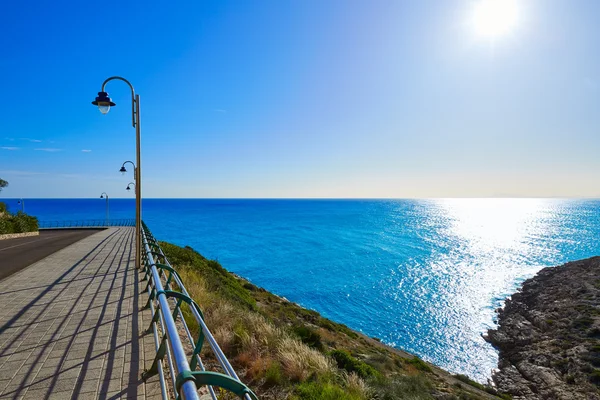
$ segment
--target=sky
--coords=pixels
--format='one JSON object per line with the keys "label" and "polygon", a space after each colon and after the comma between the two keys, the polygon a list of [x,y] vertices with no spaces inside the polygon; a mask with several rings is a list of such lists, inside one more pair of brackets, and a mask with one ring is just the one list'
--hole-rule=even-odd
{"label": "sky", "polygon": [[91,104],[105,79],[116,74],[130,80],[141,99],[142,190],[144,197],[254,198],[600,197],[600,112],[600,24],[600,3],[596,0],[511,0],[517,13],[509,30],[497,35],[483,34],[474,22],[474,11],[482,0],[297,0],[70,2],[59,1],[6,2],[0,15],[0,67],[3,101],[0,110],[0,177],[10,182],[0,196],[11,198],[96,198],[104,191],[112,197],[135,197],[124,189],[133,178],[132,169],[124,176],[118,172],[124,160],[135,160],[135,130],[131,125],[131,94],[126,84],[112,80],[106,89],[117,106],[104,116]]}

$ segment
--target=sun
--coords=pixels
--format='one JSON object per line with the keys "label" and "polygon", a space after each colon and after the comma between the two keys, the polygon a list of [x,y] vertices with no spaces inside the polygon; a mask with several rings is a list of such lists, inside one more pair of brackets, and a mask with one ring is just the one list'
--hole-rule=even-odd
{"label": "sun", "polygon": [[517,25],[519,18],[519,12],[518,5],[516,0],[477,0],[472,10],[472,25],[475,32],[478,36],[485,38],[495,38],[500,37],[512,32]]}

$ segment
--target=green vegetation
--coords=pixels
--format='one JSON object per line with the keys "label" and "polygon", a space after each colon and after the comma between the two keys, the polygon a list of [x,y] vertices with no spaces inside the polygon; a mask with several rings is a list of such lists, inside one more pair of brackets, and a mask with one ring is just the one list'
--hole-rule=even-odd
{"label": "green vegetation", "polygon": [[256,302],[247,289],[244,288],[242,283],[226,270],[216,261],[206,259],[190,247],[181,248],[166,242],[160,242],[160,245],[168,256],[168,258],[173,265],[180,266],[188,266],[194,269],[197,274],[202,277],[209,290],[216,292],[221,296],[248,309],[252,310],[256,310]]}
{"label": "green vegetation", "polygon": [[0,219],[0,234],[9,234],[29,232],[34,232],[38,230],[38,221],[36,217],[30,216],[19,211],[15,214],[12,214],[7,211],[6,204],[0,202]]}
{"label": "green vegetation", "polygon": [[600,386],[600,370],[596,369],[594,369],[589,375],[589,379],[591,383],[595,384],[596,386]]}
{"label": "green vegetation", "polygon": [[[322,317],[315,311],[306,309],[268,292],[226,271],[218,262],[208,260],[189,247],[183,248],[167,243],[160,243],[172,265],[177,269],[189,292],[203,310],[205,320],[219,344],[244,382],[250,386],[262,400],[275,399],[314,400],[328,399],[355,400],[377,399],[388,400],[402,399],[431,400],[435,398],[478,399],[491,399],[496,398],[485,392],[493,389],[483,385],[458,388],[449,374],[431,366],[417,357],[389,348],[378,341],[359,334],[345,326]],[[188,309],[184,305],[183,312],[190,328],[197,334],[198,328]],[[214,362],[214,357],[206,345],[201,355],[207,364]]]}
{"label": "green vegetation", "polygon": [[463,382],[479,389],[486,392],[499,397],[503,399],[507,399],[509,400],[513,397],[508,394],[504,393],[500,393],[492,387],[484,385],[472,380],[467,375],[458,374],[453,377]]}
{"label": "green vegetation", "polygon": [[364,392],[359,387],[347,387],[344,389],[339,385],[330,381],[326,378],[323,378],[319,381],[315,381],[305,382],[297,386],[294,393],[297,396],[292,396],[292,399],[315,400],[360,400],[364,399]]}
{"label": "green vegetation", "polygon": [[588,316],[583,316],[583,317],[576,319],[572,322],[572,326],[574,329],[581,330],[589,328],[593,323],[593,319]]}
{"label": "green vegetation", "polygon": [[381,374],[369,365],[357,359],[351,355],[348,351],[344,350],[335,350],[330,353],[330,355],[336,362],[339,368],[346,370],[348,372],[355,372],[359,376],[363,378],[374,377],[378,376]]}
{"label": "green vegetation", "polygon": [[[377,387],[374,391],[376,394],[375,398],[383,400],[403,399],[420,400],[433,400],[434,397],[430,394],[432,391],[432,381],[422,375],[406,376],[398,376],[392,379],[382,379]],[[469,394],[457,388],[454,398],[466,398]],[[481,399],[481,396],[473,396],[472,399]]]}
{"label": "green vegetation", "polygon": [[293,327],[293,331],[298,337],[301,341],[311,347],[322,351],[324,348],[323,344],[321,341],[321,337],[319,333],[313,328],[309,326],[302,325],[298,325]]}
{"label": "green vegetation", "polygon": [[428,372],[432,372],[431,368],[424,361],[419,358],[416,356],[406,362],[412,365],[416,368],[421,371]]}
{"label": "green vegetation", "polygon": [[7,187],[9,184],[8,182],[2,179],[0,179],[0,192],[1,192],[3,188]]}

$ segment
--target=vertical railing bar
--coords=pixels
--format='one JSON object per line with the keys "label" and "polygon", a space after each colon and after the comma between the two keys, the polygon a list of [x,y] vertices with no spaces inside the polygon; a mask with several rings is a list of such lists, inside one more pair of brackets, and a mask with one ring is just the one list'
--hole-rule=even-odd
{"label": "vertical railing bar", "polygon": [[[174,393],[177,393],[176,383],[175,366],[172,355],[171,346],[171,342],[170,337],[167,343],[166,354],[169,366],[169,370],[173,387]],[[164,319],[164,311],[161,306],[159,310],[159,317],[161,325],[163,332],[166,332],[166,325]]]}
{"label": "vertical railing bar", "polygon": [[[167,399],[168,398],[163,368],[161,360],[158,360],[158,368],[159,380],[161,388],[163,399]],[[155,345],[155,351],[158,352],[160,345],[160,341],[155,321],[152,325],[154,339]],[[156,312],[153,301],[150,301],[151,314],[153,317]],[[148,295],[150,296],[152,289],[149,284],[148,289]]]}
{"label": "vertical railing bar", "polygon": [[[174,393],[177,393],[176,384],[175,365],[173,362],[173,358],[172,356],[170,340],[167,340],[167,346],[166,350],[167,362],[169,366],[169,373],[171,376],[171,380],[173,387]],[[159,321],[163,334],[167,334],[166,324],[164,318],[164,311],[162,307],[158,307],[159,317]],[[154,261],[151,255],[147,254],[150,264],[154,264]],[[158,293],[158,289],[156,285],[153,285]],[[144,244],[147,244],[146,240]]]}
{"label": "vertical railing bar", "polygon": [[[187,323],[185,323],[183,314],[180,308],[178,311],[180,318],[184,321],[183,325],[189,340],[192,347],[193,348],[195,348],[196,344],[192,335],[187,325]],[[201,358],[199,354],[196,354],[195,356],[202,371],[206,371],[205,367]],[[217,400],[217,399],[216,395],[212,386],[208,386],[208,389],[210,393],[213,400]]]}

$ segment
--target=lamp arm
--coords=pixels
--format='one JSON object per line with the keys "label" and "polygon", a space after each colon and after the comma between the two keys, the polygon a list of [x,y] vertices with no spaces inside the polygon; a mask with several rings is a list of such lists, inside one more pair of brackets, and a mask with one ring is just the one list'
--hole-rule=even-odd
{"label": "lamp arm", "polygon": [[132,95],[131,94],[132,104],[132,126],[136,128],[136,120],[135,101],[136,103],[135,96],[135,91],[133,85],[127,80],[126,79],[119,76],[114,76],[106,79],[102,84],[101,92],[105,92],[105,87],[108,82],[112,80],[119,80],[123,81],[130,87]]}
{"label": "lamp arm", "polygon": [[137,169],[135,164],[131,161],[125,161],[122,166],[124,169],[125,164],[130,163],[131,163],[134,169],[134,180],[136,180],[136,169]]}

